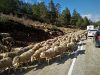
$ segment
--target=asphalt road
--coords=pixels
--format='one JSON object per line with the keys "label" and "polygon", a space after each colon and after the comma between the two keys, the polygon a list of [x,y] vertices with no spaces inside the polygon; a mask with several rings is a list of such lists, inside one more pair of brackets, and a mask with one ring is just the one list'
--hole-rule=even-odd
{"label": "asphalt road", "polygon": [[83,46],[83,50],[85,50],[85,54],[81,55],[78,56],[76,61],[75,66],[74,66],[72,75],[100,75],[100,48],[97,48],[94,46],[93,39],[87,39],[89,40],[85,40],[84,43],[85,44],[86,42],[86,45]]}
{"label": "asphalt road", "polygon": [[34,64],[36,65],[30,66],[26,71],[25,69],[22,73],[18,73],[15,75],[100,75],[100,48],[95,48],[94,44],[92,39],[89,39],[82,41],[82,44],[79,44],[77,51],[73,53],[69,56],[68,55],[64,55],[62,58],[62,60],[59,59],[59,57],[55,59],[52,60],[50,65],[46,65],[48,64],[46,62],[42,62],[40,65]]}

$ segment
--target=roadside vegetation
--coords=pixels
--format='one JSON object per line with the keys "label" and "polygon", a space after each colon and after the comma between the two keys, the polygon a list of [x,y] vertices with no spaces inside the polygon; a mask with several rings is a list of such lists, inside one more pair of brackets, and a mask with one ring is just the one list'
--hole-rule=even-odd
{"label": "roadside vegetation", "polygon": [[[52,24],[57,26],[72,27],[86,28],[86,26],[92,23],[87,17],[85,17],[83,18],[78,11],[74,9],[72,15],[71,13],[69,9],[69,8],[66,7],[65,9],[61,11],[61,6],[58,2],[56,5],[53,1],[53,0],[50,1],[48,5],[47,5],[43,2],[31,4],[30,3],[26,3],[22,0],[1,0],[0,3],[0,13],[7,14],[7,15],[11,15],[11,14],[18,17],[23,17],[28,18],[34,21],[38,21],[44,23]],[[0,22],[4,21],[6,21],[1,19],[4,17],[0,17]]]}

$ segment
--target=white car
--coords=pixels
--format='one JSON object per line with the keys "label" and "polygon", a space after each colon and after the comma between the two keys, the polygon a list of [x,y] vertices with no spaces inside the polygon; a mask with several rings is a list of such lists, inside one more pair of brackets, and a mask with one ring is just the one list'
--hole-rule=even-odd
{"label": "white car", "polygon": [[98,29],[94,29],[92,30],[88,30],[87,37],[94,37],[97,30]]}

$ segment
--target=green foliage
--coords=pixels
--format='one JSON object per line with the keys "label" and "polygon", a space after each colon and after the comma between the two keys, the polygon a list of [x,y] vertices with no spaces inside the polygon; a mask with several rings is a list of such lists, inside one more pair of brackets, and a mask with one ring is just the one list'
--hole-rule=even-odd
{"label": "green foliage", "polygon": [[76,26],[76,24],[79,18],[80,18],[80,14],[75,10],[74,9],[73,14],[71,20],[71,24]]}
{"label": "green foliage", "polygon": [[19,7],[20,13],[31,14],[32,14],[32,5],[28,3],[24,3],[23,1],[19,1]]}
{"label": "green foliage", "polygon": [[89,18],[85,17],[83,19],[83,26],[85,27],[90,24],[88,19]]}
{"label": "green foliage", "polygon": [[76,25],[77,27],[82,26],[83,20],[83,18],[79,15],[78,19],[76,23]]}
{"label": "green foliage", "polygon": [[[58,2],[56,5],[53,1],[54,0],[50,0],[49,4],[47,5],[43,2],[32,4],[34,5],[27,3],[23,2],[23,0],[0,0],[0,12],[7,13],[13,13],[18,14],[22,13],[20,14],[31,15],[32,17],[32,19],[37,20],[43,22],[54,24],[58,26],[63,26],[67,27],[69,25],[74,25],[72,26],[81,27],[79,26],[85,27],[90,24],[93,24],[93,21],[92,23],[90,20],[89,21],[87,17],[83,18],[81,17],[79,13],[75,10],[73,12],[72,17],[70,11],[68,8],[66,8],[61,12],[60,10],[61,6]],[[3,18],[0,20],[3,21]],[[95,24],[100,24],[98,23],[94,23]]]}
{"label": "green foliage", "polygon": [[48,8],[49,15],[50,21],[52,24],[56,24],[55,23],[57,17],[56,12],[56,7],[54,3],[53,4],[53,0],[50,0],[50,2]]}
{"label": "green foliage", "polygon": [[70,11],[67,7],[65,10],[64,9],[61,15],[61,21],[63,25],[69,25],[70,23],[71,16]]}
{"label": "green foliage", "polygon": [[8,13],[12,13],[16,12],[17,7],[18,9],[18,4],[19,0],[0,0],[0,12]]}

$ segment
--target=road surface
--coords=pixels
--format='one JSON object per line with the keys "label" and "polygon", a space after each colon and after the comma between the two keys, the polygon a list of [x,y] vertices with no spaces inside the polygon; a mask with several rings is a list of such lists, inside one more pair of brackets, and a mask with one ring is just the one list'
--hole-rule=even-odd
{"label": "road surface", "polygon": [[58,58],[52,60],[50,65],[46,65],[48,64],[45,62],[44,62],[39,65],[30,66],[28,69],[29,70],[25,70],[21,73],[16,73],[16,75],[100,75],[100,48],[95,48],[94,44],[93,43],[93,39],[86,39],[88,40],[83,40],[81,45],[80,43],[77,50],[77,51],[73,53],[69,56],[68,55],[64,55],[62,58],[62,60],[61,60]]}

